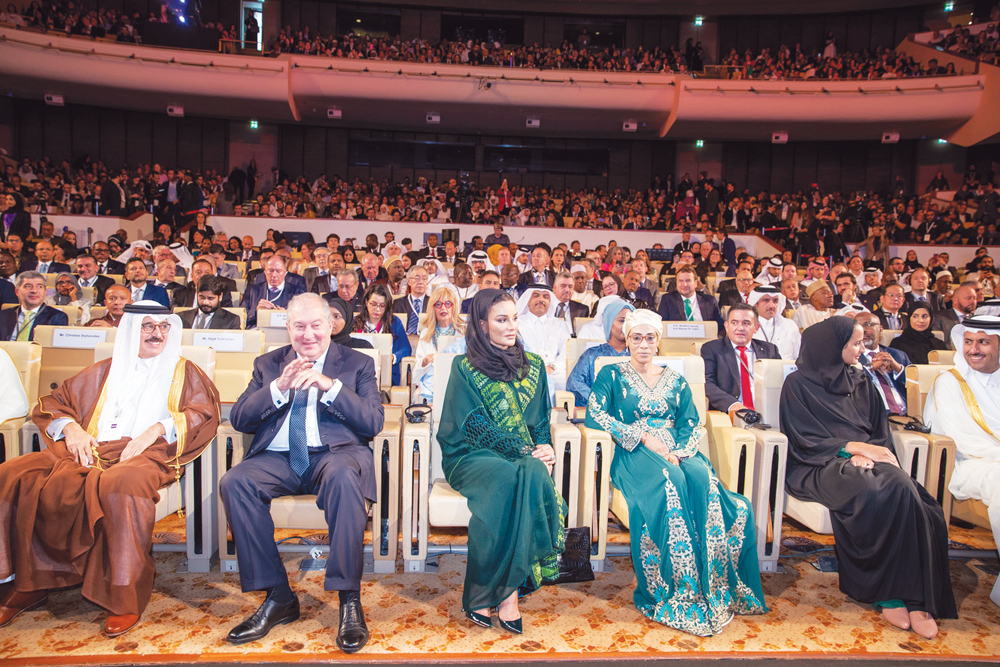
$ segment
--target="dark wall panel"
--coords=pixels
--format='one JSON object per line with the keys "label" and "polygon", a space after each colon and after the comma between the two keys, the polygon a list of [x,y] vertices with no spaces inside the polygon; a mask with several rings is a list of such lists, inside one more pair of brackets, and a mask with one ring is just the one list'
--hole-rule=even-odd
{"label": "dark wall panel", "polygon": [[312,179],[325,171],[326,133],[325,128],[314,128],[310,127],[305,129],[304,137],[303,156],[303,173],[309,174]]}
{"label": "dark wall panel", "polygon": [[99,116],[100,132],[100,158],[109,168],[114,169],[127,162],[127,131],[124,110],[102,110]]}
{"label": "dark wall panel", "polygon": [[759,23],[758,36],[758,43],[761,48],[769,48],[773,53],[777,50],[781,44],[780,39],[780,19],[776,18],[762,18]]}
{"label": "dark wall panel", "polygon": [[94,160],[99,159],[100,151],[100,135],[98,115],[96,109],[89,107],[82,107],[74,110],[72,117],[72,149],[74,156],[87,154]]}
{"label": "dark wall panel", "polygon": [[328,129],[326,139],[326,171],[328,180],[332,180],[336,174],[343,178],[347,174],[348,156],[348,134],[347,130],[339,129]]}
{"label": "dark wall panel", "polygon": [[182,118],[180,124],[178,135],[177,156],[178,166],[186,169],[193,168],[201,163],[202,149],[202,132],[201,119],[189,118]]}
{"label": "dark wall panel", "polygon": [[841,189],[846,192],[864,190],[866,185],[867,155],[865,144],[860,142],[852,142],[848,144],[842,144],[841,163]]}
{"label": "dark wall panel", "polygon": [[72,114],[70,109],[65,107],[53,107],[38,105],[31,105],[36,111],[25,111],[29,115],[33,115],[40,110],[40,127],[43,135],[40,144],[43,150],[43,155],[51,158],[54,162],[58,163],[65,159],[73,160],[72,135]]}
{"label": "dark wall panel", "polygon": [[[794,168],[791,185],[792,191],[805,191],[809,189],[812,183],[816,183],[821,180],[818,171],[820,150],[818,144],[811,142],[787,144],[785,146],[791,146],[793,151],[793,164]],[[839,157],[836,172],[836,179],[839,183]],[[831,152],[824,149],[824,153]]]}
{"label": "dark wall panel", "polygon": [[220,119],[205,119],[202,123],[202,146],[201,169],[214,169],[224,172],[227,165],[227,145],[228,141],[227,130],[227,122]]}
{"label": "dark wall panel", "polygon": [[813,182],[819,184],[821,188],[834,188],[839,183],[841,191],[845,191],[841,182],[842,168],[842,144],[817,145],[816,156],[815,180],[802,184],[800,189],[807,190]]}
{"label": "dark wall panel", "polygon": [[[871,28],[874,16],[863,14],[849,17],[846,41],[842,46],[846,45],[846,48],[851,51],[859,51],[869,47],[871,40]],[[891,41],[893,35],[890,35],[886,38]]]}
{"label": "dark wall panel", "polygon": [[178,126],[176,118],[167,117],[158,119],[153,122],[152,143],[152,152],[158,162],[166,169],[177,165],[177,144]]}
{"label": "dark wall panel", "polygon": [[769,181],[766,189],[772,193],[785,193],[793,190],[793,178],[795,170],[795,146],[788,144],[772,145],[771,155]]}
{"label": "dark wall panel", "polygon": [[131,113],[126,115],[126,160],[130,166],[147,163],[151,164],[162,158],[153,156],[152,147],[152,116],[147,114],[137,114]]}

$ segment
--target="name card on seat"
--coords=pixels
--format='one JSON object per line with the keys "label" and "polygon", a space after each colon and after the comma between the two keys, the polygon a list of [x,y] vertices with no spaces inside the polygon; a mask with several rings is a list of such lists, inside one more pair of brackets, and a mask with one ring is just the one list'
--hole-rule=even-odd
{"label": "name card on seat", "polygon": [[357,332],[349,334],[352,338],[365,341],[375,346],[375,340],[373,336],[374,335]]}
{"label": "name card on seat", "polygon": [[204,346],[213,348],[218,352],[242,352],[243,348],[244,340],[242,332],[232,332],[205,330],[203,331],[194,331],[192,335],[192,344],[196,346]]}
{"label": "name card on seat", "polygon": [[654,364],[666,368],[668,368],[674,371],[679,375],[683,377],[684,375],[684,367],[683,360],[678,358],[671,358],[667,359],[654,359]]}
{"label": "name card on seat", "polygon": [[784,375],[783,382],[789,375],[797,370],[797,364],[788,364],[783,366]]}
{"label": "name card on seat", "polygon": [[98,344],[106,342],[107,331],[99,328],[58,328],[53,331],[53,337],[52,346],[62,348],[72,348],[95,349]]}
{"label": "name card on seat", "polygon": [[685,322],[678,323],[670,322],[666,324],[666,336],[669,338],[705,338],[705,324]]}
{"label": "name card on seat", "polygon": [[287,312],[273,312],[271,315],[270,322],[269,326],[273,328],[276,327],[285,327],[287,324]]}

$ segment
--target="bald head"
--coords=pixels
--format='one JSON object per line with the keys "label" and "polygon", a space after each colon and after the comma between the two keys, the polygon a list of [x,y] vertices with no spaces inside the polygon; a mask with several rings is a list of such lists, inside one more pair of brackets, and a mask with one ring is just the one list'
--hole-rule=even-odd
{"label": "bald head", "polygon": [[971,286],[963,285],[955,289],[952,298],[952,305],[954,309],[967,315],[971,315],[975,312],[978,302],[976,291]]}

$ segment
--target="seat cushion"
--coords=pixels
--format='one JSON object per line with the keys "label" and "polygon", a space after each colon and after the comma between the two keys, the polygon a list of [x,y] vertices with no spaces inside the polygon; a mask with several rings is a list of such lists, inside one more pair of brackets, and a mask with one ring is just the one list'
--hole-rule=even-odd
{"label": "seat cushion", "polygon": [[467,499],[456,491],[448,484],[442,480],[433,483],[428,500],[428,515],[430,525],[441,527],[467,527],[472,517],[468,507]]}
{"label": "seat cushion", "polygon": [[316,506],[316,495],[295,495],[274,499],[271,504],[271,515],[276,528],[297,528],[327,530],[328,528],[324,512]]}
{"label": "seat cushion", "polygon": [[832,534],[832,524],[829,510],[824,506],[818,503],[803,501],[788,495],[786,498],[785,515],[801,523],[814,532],[822,534]]}

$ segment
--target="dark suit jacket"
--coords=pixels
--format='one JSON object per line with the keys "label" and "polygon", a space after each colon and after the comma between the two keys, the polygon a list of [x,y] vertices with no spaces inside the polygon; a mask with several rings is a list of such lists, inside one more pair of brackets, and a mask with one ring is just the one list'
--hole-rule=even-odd
{"label": "dark suit jacket", "polygon": [[884,329],[901,330],[905,328],[908,318],[905,308],[901,308],[898,313],[899,318],[899,328],[895,329],[890,326],[887,313],[880,307],[876,307],[872,312],[878,317],[883,328]]}
{"label": "dark suit jacket", "polygon": [[16,214],[8,232],[5,232],[5,225],[0,225],[0,241],[6,241],[6,233],[14,234],[20,237],[26,243],[31,235],[31,214],[26,211],[22,210]]}
{"label": "dark suit jacket", "polygon": [[[706,394],[709,400],[709,409],[727,412],[730,406],[740,400],[741,386],[739,363],[731,342],[726,336],[717,340],[708,342],[702,346],[701,353],[705,364]],[[751,345],[757,359],[780,359],[780,353],[774,344],[752,338]]]}
{"label": "dark suit jacket", "polygon": [[[945,306],[943,296],[931,290],[926,293],[927,301],[918,303],[928,303],[931,310],[932,314],[943,310]],[[919,301],[913,297],[912,292],[907,292],[905,296],[905,302],[904,309],[909,312],[915,304]]]}
{"label": "dark suit jacket", "polygon": [[[534,274],[534,268],[521,274],[516,285],[519,295],[523,293],[527,288],[528,286],[536,284]],[[547,286],[552,287],[555,279],[555,275],[554,271],[546,269],[545,273],[547,280]]]}
{"label": "dark suit jacket", "polygon": [[[29,340],[33,340],[34,328],[39,325],[68,326],[68,318],[65,313],[55,308],[42,304],[33,322],[29,336]],[[20,307],[0,310],[0,340],[9,341],[16,332]]]}
{"label": "dark suit jacket", "polygon": [[[22,273],[28,271],[36,271],[39,263],[36,258],[29,258],[23,262],[18,269],[18,273]],[[49,266],[47,273],[51,273],[72,272],[68,264],[52,261]]]}
{"label": "dark suit jacket", "polygon": [[0,279],[0,304],[9,304],[18,303],[18,299],[17,299],[14,285],[9,281],[4,279]]}
{"label": "dark suit jacket", "polygon": [[732,306],[737,303],[744,303],[743,296],[738,290],[734,289],[732,290],[728,290],[719,293],[718,301],[720,308]]}
{"label": "dark suit jacket", "polygon": [[[221,329],[240,330],[240,320],[239,316],[220,307],[210,321],[209,329]],[[199,311],[196,307],[184,311],[178,314],[182,322],[184,329],[193,329],[195,318]]]}
{"label": "dark suit jacket", "polygon": [[[685,321],[686,317],[684,311],[683,298],[679,292],[675,291],[661,296],[658,312],[662,319],[666,321]],[[724,329],[723,322],[719,305],[715,298],[697,291],[695,295],[699,308],[704,319],[717,322],[720,334]]]}
{"label": "dark suit jacket", "polygon": [[[306,281],[304,277],[298,274],[287,272],[285,278],[285,282],[290,285],[293,284],[301,286],[301,292],[307,291],[306,286]],[[262,284],[266,283],[266,278],[263,273],[255,273],[255,276],[252,281],[248,278],[247,284]],[[233,291],[236,291],[235,282],[234,283]]]}
{"label": "dark suit jacket", "polygon": [[119,275],[123,275],[125,271],[125,266],[124,264],[113,259],[109,259],[107,263],[107,270],[103,272],[100,271],[100,262],[98,269],[99,273]]}
{"label": "dark suit jacket", "polygon": [[[362,493],[370,500],[374,500],[376,491],[374,464],[368,442],[380,432],[384,424],[384,412],[375,378],[374,362],[369,356],[331,342],[322,372],[325,376],[340,380],[343,386],[329,407],[317,399],[317,419],[321,443],[332,450],[363,447],[362,455],[355,457],[361,467]],[[236,430],[246,433],[253,433],[254,437],[243,458],[248,459],[264,451],[270,444],[289,413],[294,397],[290,391],[288,402],[280,408],[275,407],[270,388],[271,382],[279,377],[284,367],[297,357],[290,344],[256,358],[251,383],[231,409],[231,423]]]}
{"label": "dark suit jacket", "polygon": [[[186,286],[173,290],[172,297],[174,307],[193,307],[197,305],[197,289],[195,285],[189,282]],[[221,307],[233,307],[231,291],[227,290],[222,294]]]}
{"label": "dark suit jacket", "polygon": [[641,286],[635,291],[635,295],[634,299],[643,301],[650,309],[654,306],[654,298],[651,292],[645,286]]}
{"label": "dark suit jacket", "polygon": [[114,182],[109,179],[102,186],[100,198],[100,215],[120,216],[124,213],[121,201],[121,192]]}
{"label": "dark suit jacket", "polygon": [[934,332],[939,330],[944,333],[945,341],[951,350],[951,339],[950,335],[953,327],[959,323],[958,317],[953,307],[947,307],[934,315],[931,328]]}
{"label": "dark suit jacket", "polygon": [[[143,294],[143,300],[152,300],[157,302],[168,308],[170,307],[170,297],[165,288],[156,285],[151,281],[147,280],[145,290]],[[128,284],[127,286],[131,292],[132,287],[131,284]]]}
{"label": "dark suit jacket", "polygon": [[325,276],[319,276],[319,269],[316,267],[309,267],[304,271],[303,276],[306,286],[306,291],[321,294],[334,291],[330,289],[330,279],[335,276],[328,272]]}
{"label": "dark suit jacket", "polygon": [[[410,300],[409,295],[398,299],[395,299],[392,305],[392,313],[406,314],[411,317],[413,314],[410,304]],[[422,299],[421,308],[421,314],[426,313],[429,306],[429,295],[425,293]]]}
{"label": "dark suit jacket", "polygon": [[109,287],[118,283],[113,279],[103,275],[97,275],[93,287],[95,291],[94,294],[94,305],[104,305],[105,296],[106,292]]}
{"label": "dark suit jacket", "polygon": [[[259,301],[266,298],[268,284],[264,283],[255,283],[249,286],[244,293],[241,304],[247,311],[247,320],[246,325],[248,329],[256,327],[257,317],[257,306]],[[295,296],[305,292],[304,284],[292,283],[286,280],[282,294],[273,302],[278,308],[287,308],[289,302]]]}
{"label": "dark suit jacket", "polygon": [[[898,375],[894,374],[890,371],[889,376],[905,403],[907,395],[905,368],[912,363],[905,352],[879,344],[879,352],[883,351],[887,353],[898,363],[903,366],[903,370]],[[867,348],[863,351],[863,355],[875,356]],[[868,365],[862,363],[863,367]],[[871,373],[870,369],[865,369]]]}

